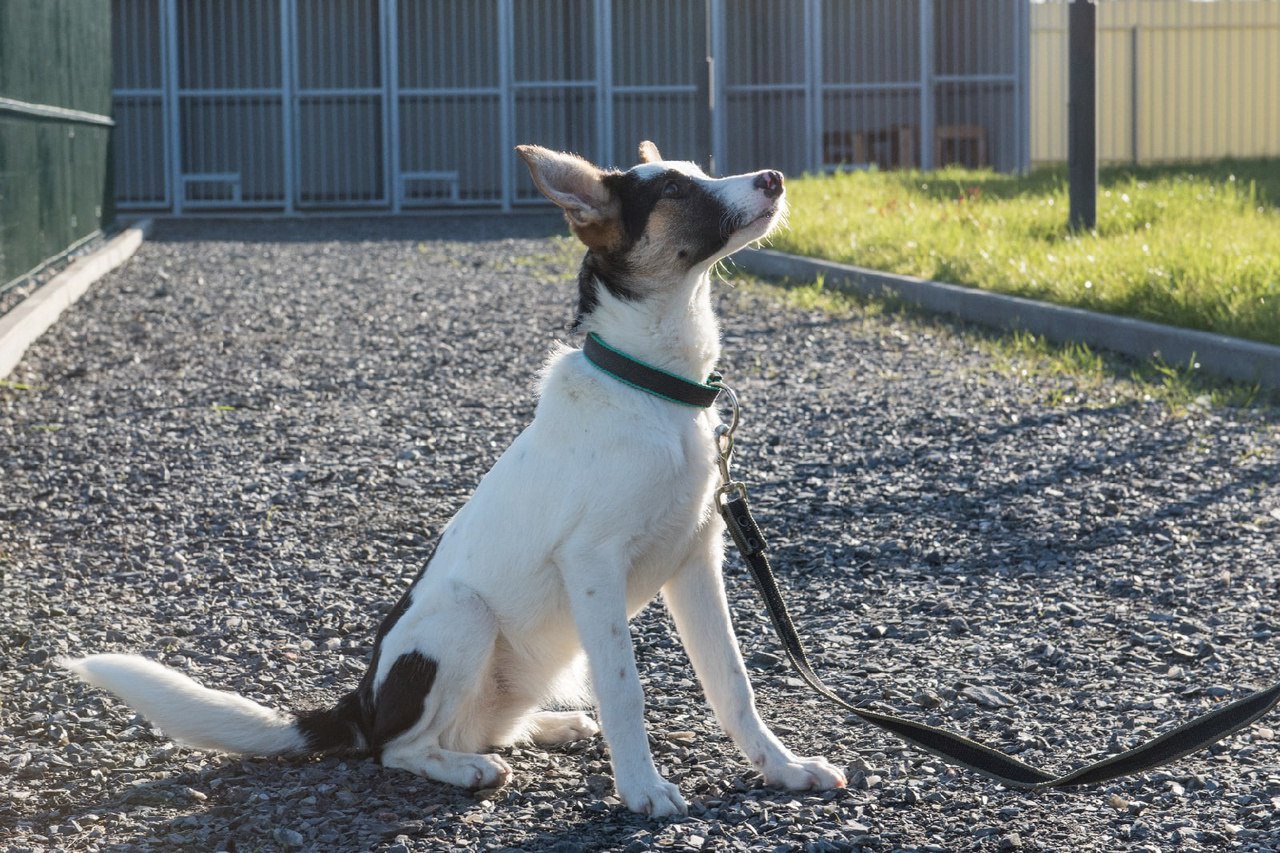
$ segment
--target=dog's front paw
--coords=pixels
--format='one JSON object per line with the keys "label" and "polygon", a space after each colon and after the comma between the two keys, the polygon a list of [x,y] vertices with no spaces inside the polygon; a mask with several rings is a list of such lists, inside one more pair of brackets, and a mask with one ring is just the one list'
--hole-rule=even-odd
{"label": "dog's front paw", "polygon": [[794,791],[821,790],[845,787],[846,778],[843,772],[821,757],[793,757],[772,767],[766,767],[762,771],[766,785]]}
{"label": "dog's front paw", "polygon": [[619,796],[631,811],[651,817],[662,817],[687,814],[687,806],[677,786],[658,777],[643,784],[628,785],[618,784]]}

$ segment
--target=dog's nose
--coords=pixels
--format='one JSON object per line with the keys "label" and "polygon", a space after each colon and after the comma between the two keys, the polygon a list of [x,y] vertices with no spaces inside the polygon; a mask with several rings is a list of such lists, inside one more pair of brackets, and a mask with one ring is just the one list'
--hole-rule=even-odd
{"label": "dog's nose", "polygon": [[764,191],[765,195],[770,198],[775,198],[781,194],[783,189],[783,176],[781,172],[774,170],[766,170],[757,174],[753,185],[756,188]]}

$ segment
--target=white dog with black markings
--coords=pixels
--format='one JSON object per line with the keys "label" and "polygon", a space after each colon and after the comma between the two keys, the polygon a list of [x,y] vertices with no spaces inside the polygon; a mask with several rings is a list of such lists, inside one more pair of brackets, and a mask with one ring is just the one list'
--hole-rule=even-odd
{"label": "white dog with black markings", "polygon": [[[843,773],[823,759],[794,756],[760,720],[730,620],[721,574],[724,528],[713,503],[718,481],[713,411],[678,404],[637,389],[592,366],[579,350],[558,346],[544,369],[535,419],[505,452],[443,532],[434,554],[379,629],[370,666],[358,687],[330,709],[291,714],[274,711],[241,696],[200,686],[186,676],[140,656],[103,654],[62,662],[85,681],[112,691],[180,743],[221,752],[257,754],[303,753],[348,748],[368,750],[384,764],[458,786],[489,787],[505,783],[512,770],[489,749],[525,740],[552,745],[596,734],[600,729],[585,713],[542,710],[584,701],[583,659],[610,753],[618,795],[632,811],[657,816],[684,813],[687,807],[677,787],[661,778],[648,747],[642,692],[627,620],[661,592],[719,723],[769,785],[800,791],[844,786]],[[542,193],[563,209],[571,228],[587,248],[579,279],[578,329],[598,335],[610,347],[681,377],[705,378],[719,357],[719,332],[712,306],[710,270],[717,261],[768,234],[785,211],[783,177],[775,170],[712,179],[691,163],[663,161],[652,142],[640,145],[641,164],[625,172],[603,170],[579,157],[530,145],[517,148]]]}

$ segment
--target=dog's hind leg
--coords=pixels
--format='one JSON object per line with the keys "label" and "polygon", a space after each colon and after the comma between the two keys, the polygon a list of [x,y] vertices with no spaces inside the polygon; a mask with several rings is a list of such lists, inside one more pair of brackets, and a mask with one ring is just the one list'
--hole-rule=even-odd
{"label": "dog's hind leg", "polygon": [[412,740],[388,749],[383,753],[382,762],[384,766],[402,769],[437,781],[470,789],[499,787],[507,782],[512,771],[505,761],[497,755],[459,752],[433,748],[419,740]]}
{"label": "dog's hind leg", "polygon": [[508,728],[519,714],[496,700],[497,682],[493,668],[499,629],[491,611],[473,591],[456,584],[447,590],[423,590],[421,607],[415,602],[385,638],[382,650],[392,662],[381,675],[374,699],[374,743],[382,764],[455,785],[471,788],[499,786],[509,778],[510,768],[499,756],[477,754],[492,743],[496,733]]}
{"label": "dog's hind leg", "polygon": [[586,713],[579,711],[540,711],[529,715],[524,722],[527,727],[527,737],[532,743],[542,746],[556,746],[596,736],[600,730],[598,724]]}

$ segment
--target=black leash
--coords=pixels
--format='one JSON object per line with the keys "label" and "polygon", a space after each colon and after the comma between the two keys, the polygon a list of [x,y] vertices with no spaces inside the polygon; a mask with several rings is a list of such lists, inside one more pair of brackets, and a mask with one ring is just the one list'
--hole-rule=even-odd
{"label": "black leash", "polygon": [[814,673],[788,614],[765,552],[766,544],[750,512],[742,483],[730,483],[727,492],[723,486],[717,498],[718,508],[765,601],[766,608],[791,663],[810,687],[865,721],[889,731],[925,751],[1013,787],[1041,789],[1095,784],[1152,769],[1204,748],[1245,727],[1269,712],[1280,700],[1280,683],[1225,705],[1134,748],[1057,777],[957,733],[901,717],[857,707],[836,694]]}
{"label": "black leash", "polygon": [[[766,553],[766,542],[749,509],[745,484],[731,478],[729,467],[740,410],[736,394],[714,376],[704,385],[658,370],[607,346],[592,333],[583,352],[593,364],[632,386],[675,402],[709,408],[716,396],[706,403],[693,401],[688,387],[726,393],[731,405],[731,422],[716,429],[717,452],[722,481],[715,498],[718,509],[763,598],[768,613],[792,665],[811,688],[853,714],[950,763],[961,765],[1010,787],[1029,789],[1046,789],[1096,784],[1150,770],[1206,747],[1247,726],[1272,710],[1280,700],[1280,684],[1252,693],[1183,724],[1139,746],[1062,775],[1048,773],[962,735],[902,717],[855,706],[831,690],[813,671],[784,603]],[[653,378],[649,372],[661,374],[660,385],[649,387],[644,383]],[[608,352],[609,367],[595,360],[601,350]],[[673,387],[687,399],[676,399],[667,393]],[[671,386],[670,378],[684,385]]]}

